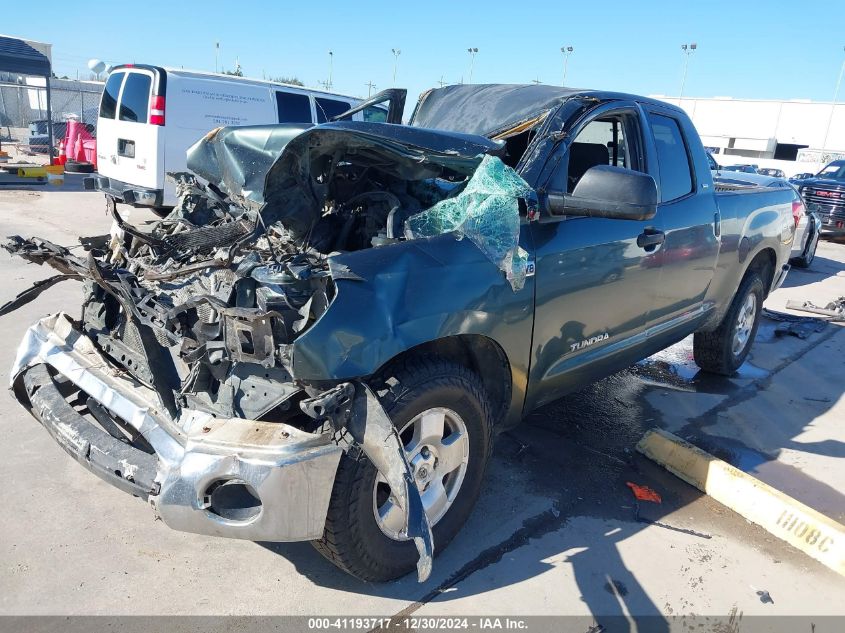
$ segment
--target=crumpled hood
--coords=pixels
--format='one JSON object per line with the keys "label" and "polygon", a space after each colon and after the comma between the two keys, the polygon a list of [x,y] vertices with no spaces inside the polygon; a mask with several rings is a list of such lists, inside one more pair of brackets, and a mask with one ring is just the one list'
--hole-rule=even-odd
{"label": "crumpled hood", "polygon": [[187,166],[195,174],[217,187],[235,201],[245,206],[260,206],[264,201],[264,181],[267,172],[289,142],[311,126],[307,124],[280,124],[253,126],[215,128],[187,150]]}
{"label": "crumpled hood", "polygon": [[305,237],[319,218],[325,202],[325,191],[313,180],[326,166],[328,160],[346,157],[360,166],[377,166],[379,170],[399,178],[414,180],[438,177],[450,172],[471,177],[485,154],[498,155],[504,151],[504,144],[481,136],[444,132],[395,124],[342,121],[311,127],[291,124],[217,129],[207,135],[188,150],[188,168],[223,191],[235,202],[252,209],[262,208],[262,219],[267,225],[281,221],[295,238]]}

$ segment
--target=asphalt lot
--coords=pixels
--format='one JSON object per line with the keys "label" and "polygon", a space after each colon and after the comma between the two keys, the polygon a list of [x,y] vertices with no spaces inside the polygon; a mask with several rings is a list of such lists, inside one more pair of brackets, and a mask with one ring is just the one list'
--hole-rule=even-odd
{"label": "asphalt lot", "polygon": [[[775,336],[776,322],[764,321],[750,360],[730,380],[699,374],[692,362],[690,340],[531,414],[522,426],[499,437],[485,490],[470,522],[435,562],[433,576],[422,586],[412,576],[386,585],[364,584],[340,572],[305,543],[281,544],[243,542],[177,533],[154,521],[150,508],[96,478],[70,459],[7,392],[0,395],[4,415],[0,419],[0,506],[0,614],[420,614],[725,615],[731,612],[748,615],[845,614],[845,579],[688,486],[633,451],[645,430],[657,426],[681,435],[839,521],[845,521],[845,401],[842,378],[845,367],[845,332],[832,323],[806,340]],[[98,235],[109,231],[102,195],[80,191],[78,177],[68,176],[65,187],[0,191],[0,235],[38,235],[70,246],[78,235]],[[781,310],[788,299],[809,299],[822,304],[845,294],[845,244],[822,241],[811,271],[793,270],[784,287],[771,296],[766,306]],[[62,308],[76,314],[81,285],[67,281],[0,321],[0,378],[7,384],[9,367],[25,328],[39,317]],[[1,253],[0,302],[52,273]],[[662,504],[637,507],[626,482],[648,485],[662,494]],[[130,221],[140,222],[153,217],[134,210]]]}

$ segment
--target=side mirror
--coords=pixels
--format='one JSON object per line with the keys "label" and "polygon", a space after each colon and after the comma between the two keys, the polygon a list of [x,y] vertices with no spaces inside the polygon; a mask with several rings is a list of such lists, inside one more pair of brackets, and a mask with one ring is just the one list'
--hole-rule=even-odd
{"label": "side mirror", "polygon": [[597,165],[587,170],[578,182],[572,194],[551,191],[547,193],[547,208],[551,214],[567,216],[585,216],[635,220],[650,220],[656,215],[658,197],[657,186],[654,180],[650,175],[610,165]]}

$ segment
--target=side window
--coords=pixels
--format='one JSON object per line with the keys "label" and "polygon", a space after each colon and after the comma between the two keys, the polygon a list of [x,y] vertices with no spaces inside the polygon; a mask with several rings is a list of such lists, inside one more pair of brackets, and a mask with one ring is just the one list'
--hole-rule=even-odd
{"label": "side window", "polygon": [[388,112],[384,107],[376,106],[371,106],[364,109],[362,113],[364,121],[369,122],[384,123],[387,119]]}
{"label": "side window", "polygon": [[312,119],[309,95],[277,91],[276,94],[279,122],[284,123],[311,123]]}
{"label": "side window", "polygon": [[633,170],[640,170],[636,156],[635,146],[639,132],[636,117],[632,114],[619,114],[601,117],[589,122],[576,136],[551,177],[548,188],[553,191],[565,192],[571,194],[582,177],[590,168],[600,165],[610,165]]}
{"label": "side window", "polygon": [[351,105],[347,102],[320,97],[315,98],[317,118],[317,123],[324,123],[333,117],[343,113],[351,108]]}
{"label": "side window", "polygon": [[668,202],[686,195],[692,191],[693,185],[688,152],[678,123],[675,119],[661,115],[649,113],[649,119],[655,140],[659,169],[661,202]]}
{"label": "side window", "polygon": [[115,118],[117,107],[117,100],[119,95],[120,87],[126,73],[118,72],[110,75],[105,85],[101,100],[99,115],[100,118],[113,119]]}
{"label": "side window", "polygon": [[136,72],[128,73],[121,98],[119,112],[119,120],[133,122],[146,123],[150,99],[150,91],[152,79],[149,75]]}

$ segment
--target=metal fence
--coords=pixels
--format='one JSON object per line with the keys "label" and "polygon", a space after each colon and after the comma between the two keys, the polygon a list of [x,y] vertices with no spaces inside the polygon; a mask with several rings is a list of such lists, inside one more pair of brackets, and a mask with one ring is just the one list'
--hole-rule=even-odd
{"label": "metal fence", "polygon": [[[0,72],[0,141],[5,144],[14,144],[24,153],[48,154],[48,145],[46,94],[45,80],[41,78],[25,77]],[[82,81],[53,78],[51,82],[51,101],[56,145],[65,136],[66,121],[73,120],[83,122],[92,134],[96,135],[95,127],[103,83],[94,81]]]}

